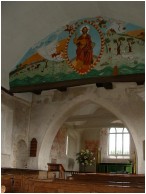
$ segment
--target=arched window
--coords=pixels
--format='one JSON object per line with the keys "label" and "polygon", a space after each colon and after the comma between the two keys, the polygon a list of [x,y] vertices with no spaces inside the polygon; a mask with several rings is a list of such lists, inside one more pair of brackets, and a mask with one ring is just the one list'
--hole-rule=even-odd
{"label": "arched window", "polygon": [[108,153],[109,157],[124,158],[128,158],[130,154],[130,135],[127,129],[125,128],[110,128],[109,131],[109,148]]}

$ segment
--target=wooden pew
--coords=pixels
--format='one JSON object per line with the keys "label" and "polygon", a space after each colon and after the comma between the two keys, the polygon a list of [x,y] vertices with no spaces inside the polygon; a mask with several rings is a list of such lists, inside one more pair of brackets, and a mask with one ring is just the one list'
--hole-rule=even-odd
{"label": "wooden pew", "polygon": [[126,192],[131,193],[131,192],[136,193],[141,193],[145,191],[145,177],[144,175],[140,175],[122,174],[102,174],[104,173],[98,174],[99,173],[89,174],[81,173],[79,174],[74,174],[73,176],[75,180],[89,182],[87,183],[91,182],[94,183],[94,187],[95,187],[94,191],[97,192],[107,192],[107,190],[109,190],[108,192],[122,192],[122,193]]}
{"label": "wooden pew", "polygon": [[105,182],[109,181],[120,182],[124,182],[141,183],[145,183],[145,175],[129,174],[112,174],[104,173],[106,174],[102,173],[81,173],[77,174],[73,174],[73,178],[76,180],[82,180],[87,181],[91,180],[95,182]]}
{"label": "wooden pew", "polygon": [[1,184],[5,185],[6,187],[6,193],[10,193],[15,192],[17,193],[26,191],[28,190],[27,185],[28,185],[27,183],[29,178],[38,178],[39,171],[37,170],[20,169],[6,168],[4,168],[0,171],[2,172],[1,179]]}
{"label": "wooden pew", "polygon": [[58,180],[52,181],[54,182],[50,182],[47,180],[30,180],[29,185],[29,192],[33,193],[37,192],[36,193],[68,193],[87,193],[91,192],[91,185],[87,184],[83,182],[82,183],[77,181],[69,181],[61,180],[63,181]]}
{"label": "wooden pew", "polygon": [[3,175],[1,175],[1,185],[4,185],[6,188],[6,193],[8,193],[12,192],[12,188],[11,184],[12,186],[11,179],[13,176],[14,175],[8,174],[7,176]]}
{"label": "wooden pew", "polygon": [[90,181],[75,181],[77,180],[69,181],[64,180],[60,181],[56,180],[52,182],[48,182],[47,180],[30,180],[29,185],[29,192],[44,193],[54,193],[58,192],[65,193],[96,193],[94,192],[101,193],[114,193],[112,192],[119,193],[144,193],[144,188],[142,187],[137,187],[133,185],[132,187],[128,185],[128,186],[123,185],[119,184],[111,183],[97,183]]}
{"label": "wooden pew", "polygon": [[84,173],[76,174],[72,174],[73,180],[56,179],[51,182],[47,179],[43,179],[43,180],[38,179],[38,171],[37,173],[32,171],[24,170],[20,171],[20,170],[16,171],[12,174],[2,174],[2,184],[6,186],[6,192],[13,193],[11,192],[21,193],[25,192],[26,193],[60,193],[88,193],[92,192],[101,193],[114,193],[112,192],[119,193],[144,193],[145,191],[145,176],[143,175],[116,174],[90,173],[86,174]]}
{"label": "wooden pew", "polygon": [[[70,181],[64,180],[56,180],[52,182],[51,182],[47,180],[42,180],[29,178],[24,180],[20,179],[17,183],[13,188],[13,190],[6,191],[11,193],[13,192],[20,193],[24,192],[33,193],[92,193],[90,192],[102,193],[144,193],[144,188],[142,187],[130,186],[114,183],[97,182],[97,183],[90,181],[84,181],[74,180]],[[22,188],[21,186],[20,188],[22,189],[17,188],[23,184]],[[20,185],[20,183],[19,181],[22,181]],[[27,188],[26,186],[27,184]]]}

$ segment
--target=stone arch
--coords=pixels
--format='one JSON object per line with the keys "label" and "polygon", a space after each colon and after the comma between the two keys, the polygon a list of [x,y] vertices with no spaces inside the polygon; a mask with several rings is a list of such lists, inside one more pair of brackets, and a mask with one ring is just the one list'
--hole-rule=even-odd
{"label": "stone arch", "polygon": [[[45,156],[49,156],[49,155],[54,138],[57,133],[59,129],[58,126],[62,126],[62,125],[65,121],[71,114],[72,112],[76,110],[85,103],[87,102],[91,102],[99,105],[103,107],[118,117],[125,125],[128,129],[129,129],[134,141],[137,153],[137,158],[140,158],[142,156],[138,154],[142,153],[141,152],[141,146],[139,146],[139,142],[138,135],[135,130],[131,123],[125,119],[125,118],[118,108],[113,105],[113,103],[103,98],[98,98],[97,95],[93,94],[85,93],[87,94],[76,96],[73,100],[68,102],[64,104],[58,109],[57,108],[57,113],[54,115],[52,117],[49,121],[48,126],[48,130],[47,130],[41,145],[38,156],[38,168],[41,169],[43,168],[44,163],[46,164],[51,161],[49,161],[49,157],[46,157],[46,159],[42,161],[41,159],[45,154]],[[143,173],[143,169],[141,165],[138,166],[140,166],[137,170],[138,173]],[[141,164],[142,162],[141,160],[139,163]],[[48,138],[49,140],[49,145],[48,142]],[[139,161],[141,159],[137,160]],[[50,138],[51,136],[51,140]],[[47,150],[46,148],[47,146]]]}

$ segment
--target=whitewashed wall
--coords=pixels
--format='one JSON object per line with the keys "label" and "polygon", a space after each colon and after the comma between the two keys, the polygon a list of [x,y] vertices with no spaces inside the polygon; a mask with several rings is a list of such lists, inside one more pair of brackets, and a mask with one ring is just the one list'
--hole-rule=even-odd
{"label": "whitewashed wall", "polygon": [[[24,152],[26,154],[24,150],[28,151],[27,165],[24,160],[23,166],[29,168],[34,169],[38,169],[47,170],[47,163],[51,161],[50,152],[51,154],[51,148],[55,137],[58,131],[69,116],[73,114],[73,112],[80,109],[84,105],[89,102],[93,102],[94,103],[102,106],[117,116],[124,124],[130,131],[133,138],[134,143],[136,147],[137,159],[137,173],[144,173],[144,165],[145,163],[143,159],[143,141],[145,137],[145,121],[144,102],[142,98],[138,94],[139,87],[135,84],[120,84],[116,83],[113,90],[107,90],[103,88],[98,88],[94,85],[72,88],[68,88],[67,92],[60,92],[56,90],[46,91],[39,95],[33,95],[32,104],[26,102],[15,97],[9,96],[6,94],[2,93],[2,116],[3,120],[2,127],[2,137],[5,137],[5,141],[2,142],[8,144],[6,148],[2,147],[2,167],[7,166],[16,167],[16,161],[18,149],[17,143],[22,139],[26,145],[26,149],[23,143],[22,147]],[[30,142],[32,138],[36,138],[38,143],[37,153],[37,157],[29,157],[29,150]],[[10,130],[8,134],[6,128]],[[144,88],[141,89],[144,91]]]}
{"label": "whitewashed wall", "polygon": [[79,152],[80,144],[80,133],[75,130],[74,130],[72,126],[69,126],[63,125],[59,130],[56,135],[53,142],[50,153],[50,158],[51,162],[59,163],[60,165],[60,163],[64,166],[65,170],[71,171],[76,170],[78,170],[78,165],[76,159],[76,153]]}
{"label": "whitewashed wall", "polygon": [[[74,111],[78,109],[83,105],[90,101],[98,104],[104,107],[110,111],[118,117],[130,131],[134,141],[136,148],[138,159],[137,163],[138,165],[137,173],[144,173],[144,164],[143,155],[142,148],[143,150],[144,130],[144,102],[141,97],[137,96],[137,86],[129,83],[129,86],[122,84],[115,84],[113,90],[107,90],[103,88],[96,88],[96,86],[92,85],[88,87],[69,88],[67,92],[61,93],[57,91],[44,92],[41,96],[34,96],[33,100],[31,122],[30,127],[31,129],[30,134],[30,138],[36,135],[39,142],[38,151],[38,168],[45,169],[46,164],[50,161],[49,154],[55,135],[64,122]],[[36,164],[34,159],[32,163]]]}
{"label": "whitewashed wall", "polygon": [[26,168],[27,166],[27,162],[29,155],[29,148],[28,135],[29,131],[30,111],[30,107],[31,109],[30,103],[27,102],[23,100],[7,94],[2,91],[1,104],[2,107],[1,112],[1,141],[2,145],[1,150],[1,166],[4,167],[22,168]]}

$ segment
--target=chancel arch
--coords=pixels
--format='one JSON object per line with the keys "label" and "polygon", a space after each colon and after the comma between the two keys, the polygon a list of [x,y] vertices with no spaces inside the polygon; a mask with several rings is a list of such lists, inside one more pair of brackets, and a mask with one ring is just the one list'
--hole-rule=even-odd
{"label": "chancel arch", "polygon": [[[67,101],[60,106],[57,110],[57,111],[49,121],[47,125],[48,126],[39,150],[38,161],[38,168],[41,168],[50,160],[49,155],[53,141],[58,131],[63,124],[70,116],[76,110],[90,102],[99,105],[103,107],[115,115],[116,115],[116,117],[120,119],[129,130],[132,136],[136,148],[137,156],[137,173],[142,173],[144,169],[143,168],[144,164],[142,152],[141,153],[142,147],[143,135],[139,129],[138,133],[137,128],[141,129],[145,127],[143,126],[138,126],[138,121],[137,124],[132,120],[126,118],[128,118],[133,117],[133,111],[128,111],[127,107],[122,105],[120,101],[122,97],[119,94],[115,95],[115,99],[111,99],[106,90],[104,89],[99,92],[96,91],[96,87],[91,87],[90,89],[86,90],[83,91],[81,95],[79,95],[72,99]],[[139,117],[141,116],[136,114],[137,109],[136,106],[132,109],[136,111],[134,113],[137,117],[137,121],[139,119],[145,119]],[[128,97],[125,92],[124,97],[126,102],[128,102]],[[102,99],[100,95],[101,93],[108,97],[103,98]],[[142,107],[143,106],[143,102],[141,102],[140,106]],[[45,159],[44,156],[48,156]],[[43,156],[44,160],[41,160]],[[135,97],[134,102],[136,99]]]}

